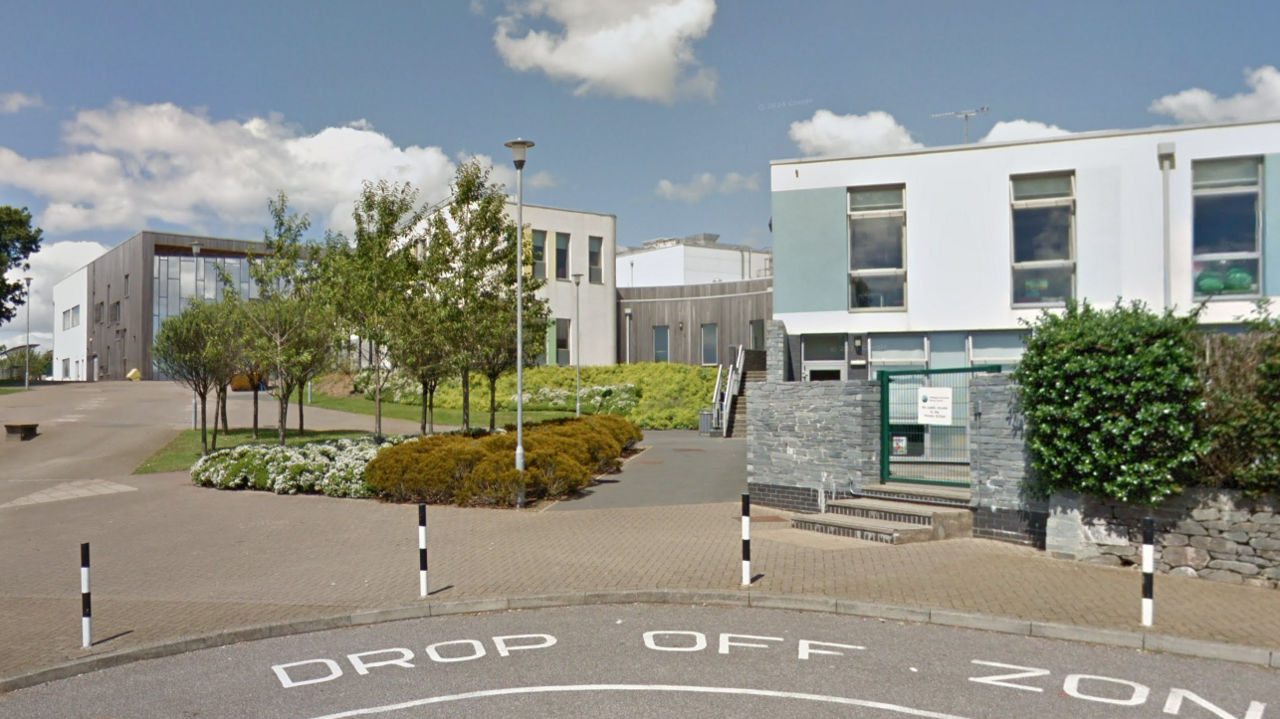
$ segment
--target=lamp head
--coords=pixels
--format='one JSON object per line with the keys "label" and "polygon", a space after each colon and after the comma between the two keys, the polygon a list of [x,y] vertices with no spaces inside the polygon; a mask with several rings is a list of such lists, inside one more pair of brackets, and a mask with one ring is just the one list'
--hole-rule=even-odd
{"label": "lamp head", "polygon": [[518,138],[515,140],[505,143],[505,147],[512,148],[514,164],[518,170],[522,169],[526,161],[527,149],[534,146],[533,142]]}
{"label": "lamp head", "polygon": [[194,241],[191,245],[192,252],[194,256],[198,256],[202,247],[202,243],[198,241]]}
{"label": "lamp head", "polygon": [[29,276],[25,276],[23,279],[25,283],[28,291],[30,287],[33,280],[33,278]]}
{"label": "lamp head", "polygon": [[582,273],[573,273],[572,278],[575,286],[579,285],[583,275]]}
{"label": "lamp head", "polygon": [[630,308],[625,308],[624,310],[624,314],[629,318],[632,314],[632,309]]}
{"label": "lamp head", "polygon": [[1162,170],[1167,165],[1170,170],[1176,169],[1175,148],[1175,143],[1169,142],[1164,143],[1159,143],[1157,149],[1158,159]]}

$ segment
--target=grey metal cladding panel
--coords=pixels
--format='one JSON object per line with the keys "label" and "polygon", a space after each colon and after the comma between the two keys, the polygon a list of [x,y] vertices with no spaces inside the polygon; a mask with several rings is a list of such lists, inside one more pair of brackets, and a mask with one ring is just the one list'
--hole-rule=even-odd
{"label": "grey metal cladding panel", "polygon": [[806,190],[772,192],[775,312],[843,311],[848,309],[848,233],[847,190],[843,187]]}

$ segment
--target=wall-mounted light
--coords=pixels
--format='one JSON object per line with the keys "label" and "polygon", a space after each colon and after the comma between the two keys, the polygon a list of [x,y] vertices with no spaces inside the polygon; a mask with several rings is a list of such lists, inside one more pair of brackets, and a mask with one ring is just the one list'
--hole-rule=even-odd
{"label": "wall-mounted light", "polygon": [[684,324],[681,320],[678,324],[678,330],[683,332],[683,328]]}

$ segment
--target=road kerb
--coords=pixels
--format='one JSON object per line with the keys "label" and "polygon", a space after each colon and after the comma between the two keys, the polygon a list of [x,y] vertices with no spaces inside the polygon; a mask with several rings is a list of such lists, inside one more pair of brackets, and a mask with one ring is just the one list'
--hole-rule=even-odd
{"label": "road kerb", "polygon": [[626,603],[640,603],[665,604],[669,602],[670,592],[664,589],[657,589],[653,590],[616,590],[592,591],[584,593],[584,603],[590,605]]}
{"label": "road kerb", "polygon": [[831,597],[800,595],[768,594],[752,592],[750,596],[750,606],[754,608],[763,608],[830,613],[836,613],[837,600]]}
{"label": "road kerb", "polygon": [[508,598],[486,598],[485,599],[463,600],[435,603],[430,604],[430,617],[460,614],[485,613],[509,610]]}
{"label": "road kerb", "polygon": [[1008,634],[1023,635],[1031,635],[1031,621],[1003,617],[973,614],[942,610],[930,610],[930,623],[942,625],[990,631]]}
{"label": "road kerb", "polygon": [[1215,659],[1266,666],[1273,665],[1273,652],[1267,649],[1226,644],[1163,635],[1145,634],[1144,639],[1144,649],[1175,654],[1183,654],[1202,658]]}
{"label": "road kerb", "polygon": [[574,606],[582,606],[585,602],[585,592],[572,592],[570,593],[560,593],[513,597],[508,600],[509,609],[532,609]]}
{"label": "road kerb", "polygon": [[930,613],[928,609],[907,606],[887,605],[851,600],[836,600],[836,613],[863,617],[899,621],[907,621],[921,623],[930,623]]}
{"label": "road kerb", "polygon": [[1031,636],[1139,649],[1144,647],[1144,637],[1140,634],[1117,630],[1100,629],[1075,625],[1067,625],[1051,623],[1031,622]]}

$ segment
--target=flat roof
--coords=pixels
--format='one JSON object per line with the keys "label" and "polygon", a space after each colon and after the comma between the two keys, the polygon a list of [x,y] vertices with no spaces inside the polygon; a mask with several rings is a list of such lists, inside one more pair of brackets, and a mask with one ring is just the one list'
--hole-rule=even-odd
{"label": "flat roof", "polygon": [[1107,130],[1072,133],[1048,137],[992,142],[978,142],[967,144],[919,148],[861,155],[811,157],[769,161],[771,166],[895,157],[952,152],[973,151],[1013,146],[1077,141],[1150,134],[1157,134],[1266,125],[1280,125],[1280,118],[1245,122],[1158,126],[1129,130]]}

